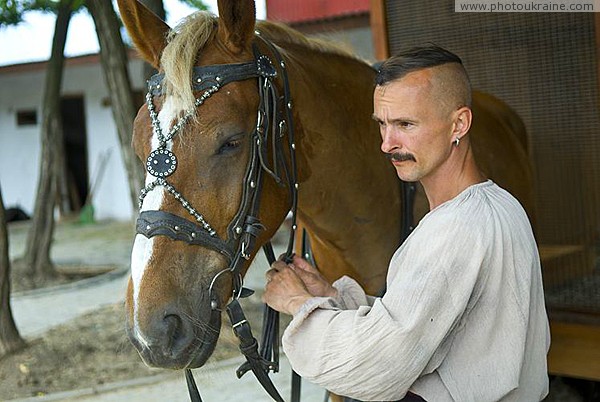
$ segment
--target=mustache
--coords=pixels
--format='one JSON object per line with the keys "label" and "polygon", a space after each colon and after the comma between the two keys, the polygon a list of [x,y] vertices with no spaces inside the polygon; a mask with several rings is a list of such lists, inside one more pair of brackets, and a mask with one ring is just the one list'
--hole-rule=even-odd
{"label": "mustache", "polygon": [[390,160],[400,162],[409,160],[414,161],[416,161],[415,156],[409,153],[401,153],[397,152],[395,153],[385,153],[385,157]]}

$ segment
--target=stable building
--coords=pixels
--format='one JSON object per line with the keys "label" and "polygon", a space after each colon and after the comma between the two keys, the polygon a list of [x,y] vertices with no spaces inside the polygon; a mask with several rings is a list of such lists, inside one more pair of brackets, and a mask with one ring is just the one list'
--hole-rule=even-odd
{"label": "stable building", "polygon": [[[61,111],[64,133],[68,200],[67,211],[77,212],[91,194],[96,219],[131,219],[135,212],[130,200],[127,179],[121,153],[116,126],[113,119],[108,92],[98,54],[66,58],[61,93]],[[39,175],[41,152],[42,103],[47,62],[33,62],[0,67],[0,155],[4,168],[0,170],[0,186],[6,208],[19,208],[29,215],[33,213]],[[132,86],[140,98],[145,85],[143,77],[143,62],[135,56],[135,52],[129,51],[129,70]]]}

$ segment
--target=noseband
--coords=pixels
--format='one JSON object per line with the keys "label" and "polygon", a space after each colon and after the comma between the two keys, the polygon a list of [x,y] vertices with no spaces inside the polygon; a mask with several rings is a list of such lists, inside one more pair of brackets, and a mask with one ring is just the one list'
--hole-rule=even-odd
{"label": "noseband", "polygon": [[[288,186],[292,222],[286,255],[289,259],[293,252],[296,225],[297,197],[298,188],[291,98],[285,63],[274,45],[259,36],[276,58],[276,64],[254,45],[254,61],[243,63],[194,67],[192,74],[192,89],[203,94],[195,100],[193,109],[187,111],[166,134],[162,131],[152,97],[163,95],[164,74],[153,75],[148,82],[147,105],[151,120],[153,133],[159,141],[158,147],[151,152],[146,161],[146,170],[154,179],[141,190],[139,197],[139,206],[141,210],[146,195],[157,187],[163,187],[194,220],[160,210],[148,210],[140,212],[136,226],[136,232],[148,238],[161,235],[193,245],[203,246],[218,252],[228,260],[228,266],[213,277],[208,288],[213,312],[220,312],[219,299],[213,291],[217,281],[222,275],[231,274],[233,286],[233,299],[226,307],[236,334],[240,340],[240,348],[248,360],[238,371],[238,378],[247,371],[252,370],[268,393],[277,401],[283,401],[268,377],[268,370],[278,371],[278,350],[272,346],[265,346],[265,336],[270,339],[267,343],[277,343],[277,334],[272,333],[277,324],[271,323],[264,325],[272,329],[270,333],[263,332],[263,345],[259,355],[256,343],[237,299],[253,292],[243,288],[242,269],[255,251],[256,238],[264,228],[258,216],[264,175],[268,174],[281,186]],[[173,139],[195,114],[197,109],[213,94],[229,83],[258,78],[259,105],[256,124],[250,140],[250,156],[242,185],[242,198],[238,211],[228,226],[226,239],[221,238],[207,220],[167,179],[177,170],[177,158],[173,151]],[[185,371],[192,400],[201,401],[190,372]],[[284,91],[281,97],[273,81],[279,76]],[[286,162],[283,142],[286,135],[289,154],[289,166]],[[269,242],[265,251],[272,263],[272,249]],[[268,310],[270,320],[279,319],[274,311]],[[268,161],[270,152],[273,161]],[[275,66],[279,64],[279,74]],[[193,395],[194,388],[197,396]]]}

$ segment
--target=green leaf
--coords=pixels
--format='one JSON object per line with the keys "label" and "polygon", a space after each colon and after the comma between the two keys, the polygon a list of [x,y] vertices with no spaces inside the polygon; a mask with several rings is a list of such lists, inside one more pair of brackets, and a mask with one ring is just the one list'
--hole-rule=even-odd
{"label": "green leaf", "polygon": [[23,21],[24,14],[30,11],[38,11],[56,13],[57,10],[60,4],[72,4],[73,11],[77,11],[81,9],[85,2],[85,0],[0,0],[0,27],[10,25],[16,25]]}

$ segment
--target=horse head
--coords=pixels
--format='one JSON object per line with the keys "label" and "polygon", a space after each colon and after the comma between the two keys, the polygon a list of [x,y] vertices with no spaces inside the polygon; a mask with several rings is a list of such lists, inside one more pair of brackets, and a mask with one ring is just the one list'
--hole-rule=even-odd
{"label": "horse head", "polygon": [[131,260],[131,274],[126,299],[128,335],[147,365],[169,368],[192,368],[202,366],[214,349],[219,334],[222,309],[231,297],[238,297],[241,291],[241,280],[258,246],[271,237],[282,222],[293,203],[294,176],[292,166],[294,147],[285,118],[285,90],[282,79],[284,64],[277,60],[274,48],[255,35],[255,5],[251,1],[219,0],[219,18],[204,12],[195,13],[173,30],[136,0],[118,0],[124,23],[141,56],[160,72],[149,80],[146,102],[139,111],[134,123],[133,148],[147,170],[145,186],[140,196],[140,212]]}

